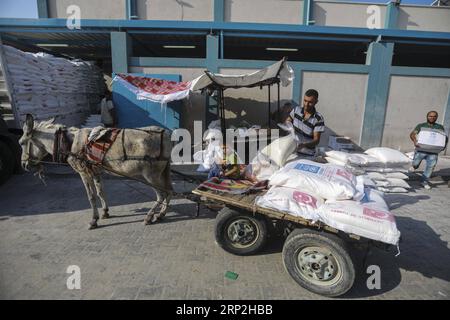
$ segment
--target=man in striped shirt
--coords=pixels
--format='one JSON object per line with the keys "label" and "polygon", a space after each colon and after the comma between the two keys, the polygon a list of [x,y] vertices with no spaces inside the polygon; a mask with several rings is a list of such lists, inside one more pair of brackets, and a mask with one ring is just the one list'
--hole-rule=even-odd
{"label": "man in striped shirt", "polygon": [[325,130],[324,118],[320,113],[316,111],[315,106],[318,101],[318,93],[315,89],[310,89],[305,92],[303,100],[303,107],[298,106],[294,109],[292,111],[288,120],[292,122],[298,140],[297,151],[300,155],[308,155],[310,156],[315,154],[315,148],[320,142],[321,133]]}

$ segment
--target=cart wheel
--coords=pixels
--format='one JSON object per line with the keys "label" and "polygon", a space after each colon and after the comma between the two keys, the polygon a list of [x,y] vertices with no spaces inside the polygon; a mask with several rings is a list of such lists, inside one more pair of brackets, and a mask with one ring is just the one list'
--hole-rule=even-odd
{"label": "cart wheel", "polygon": [[284,266],[287,271],[298,284],[312,292],[325,296],[334,297],[342,295],[348,291],[353,285],[355,277],[355,271],[353,263],[346,244],[343,240],[333,234],[307,229],[295,229],[288,237],[285,242],[282,253]]}
{"label": "cart wheel", "polygon": [[217,242],[224,250],[237,255],[250,255],[255,253],[261,249],[265,245],[267,237],[267,227],[266,220],[262,217],[258,215],[252,215],[230,209],[226,207],[219,212],[216,218],[215,231],[215,237]]}

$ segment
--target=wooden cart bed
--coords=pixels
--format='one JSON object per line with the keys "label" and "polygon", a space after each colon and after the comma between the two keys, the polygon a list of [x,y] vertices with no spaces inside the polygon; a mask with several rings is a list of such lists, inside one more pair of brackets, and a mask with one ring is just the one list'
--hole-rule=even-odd
{"label": "wooden cart bed", "polygon": [[[255,204],[256,197],[263,195],[268,191],[266,190],[257,193],[245,194],[238,194],[238,195],[211,190],[204,188],[196,188],[191,192],[197,195],[206,198],[207,200],[221,203],[231,207],[240,208],[253,213],[259,213],[274,219],[285,220],[319,229],[324,229],[330,232],[338,233],[337,229],[328,226],[318,221],[315,223],[301,217],[294,216],[284,212],[272,209],[260,207]],[[360,237],[356,235],[349,235],[355,239],[359,239]]]}

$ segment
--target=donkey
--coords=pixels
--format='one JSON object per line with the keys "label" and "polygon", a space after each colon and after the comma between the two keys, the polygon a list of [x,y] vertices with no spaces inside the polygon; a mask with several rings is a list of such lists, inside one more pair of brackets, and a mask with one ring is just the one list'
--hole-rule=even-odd
{"label": "donkey", "polygon": [[[94,229],[98,227],[99,214],[96,203],[98,197],[101,201],[103,212],[102,219],[110,218],[103,188],[101,176],[102,171],[110,171],[116,174],[142,181],[150,185],[156,193],[157,199],[148,212],[144,220],[145,225],[157,222],[165,216],[173,191],[170,172],[170,159],[172,144],[169,131],[157,127],[149,127],[137,129],[122,129],[117,138],[105,155],[101,166],[93,165],[86,160],[83,151],[91,129],[80,129],[72,127],[68,128],[59,124],[53,124],[53,119],[41,122],[35,122],[31,114],[27,114],[23,129],[23,135],[19,141],[22,148],[22,155],[21,160],[23,168],[27,171],[33,167],[38,167],[40,173],[43,169],[41,162],[44,157],[49,154],[54,156],[55,133],[60,129],[65,130],[68,141],[71,146],[70,150],[67,154],[67,162],[80,176],[85,187],[89,202],[92,208],[93,216],[88,229]],[[145,156],[137,157],[123,157],[127,154],[136,154],[136,152]],[[150,134],[154,132],[161,134]],[[158,206],[162,207],[157,211]],[[153,157],[156,153],[157,157]]]}

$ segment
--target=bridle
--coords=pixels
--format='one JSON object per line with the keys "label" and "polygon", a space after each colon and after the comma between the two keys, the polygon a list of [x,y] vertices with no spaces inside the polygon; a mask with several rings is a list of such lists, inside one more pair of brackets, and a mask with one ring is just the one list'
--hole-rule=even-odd
{"label": "bridle", "polygon": [[27,140],[26,145],[23,151],[25,158],[22,158],[22,161],[34,166],[35,166],[39,165],[40,161],[40,159],[34,158],[31,157],[31,148],[33,144],[39,149],[39,151],[43,153],[44,155],[48,153],[44,145],[40,141],[33,139],[33,131],[35,130],[32,130],[29,135],[29,137]]}

